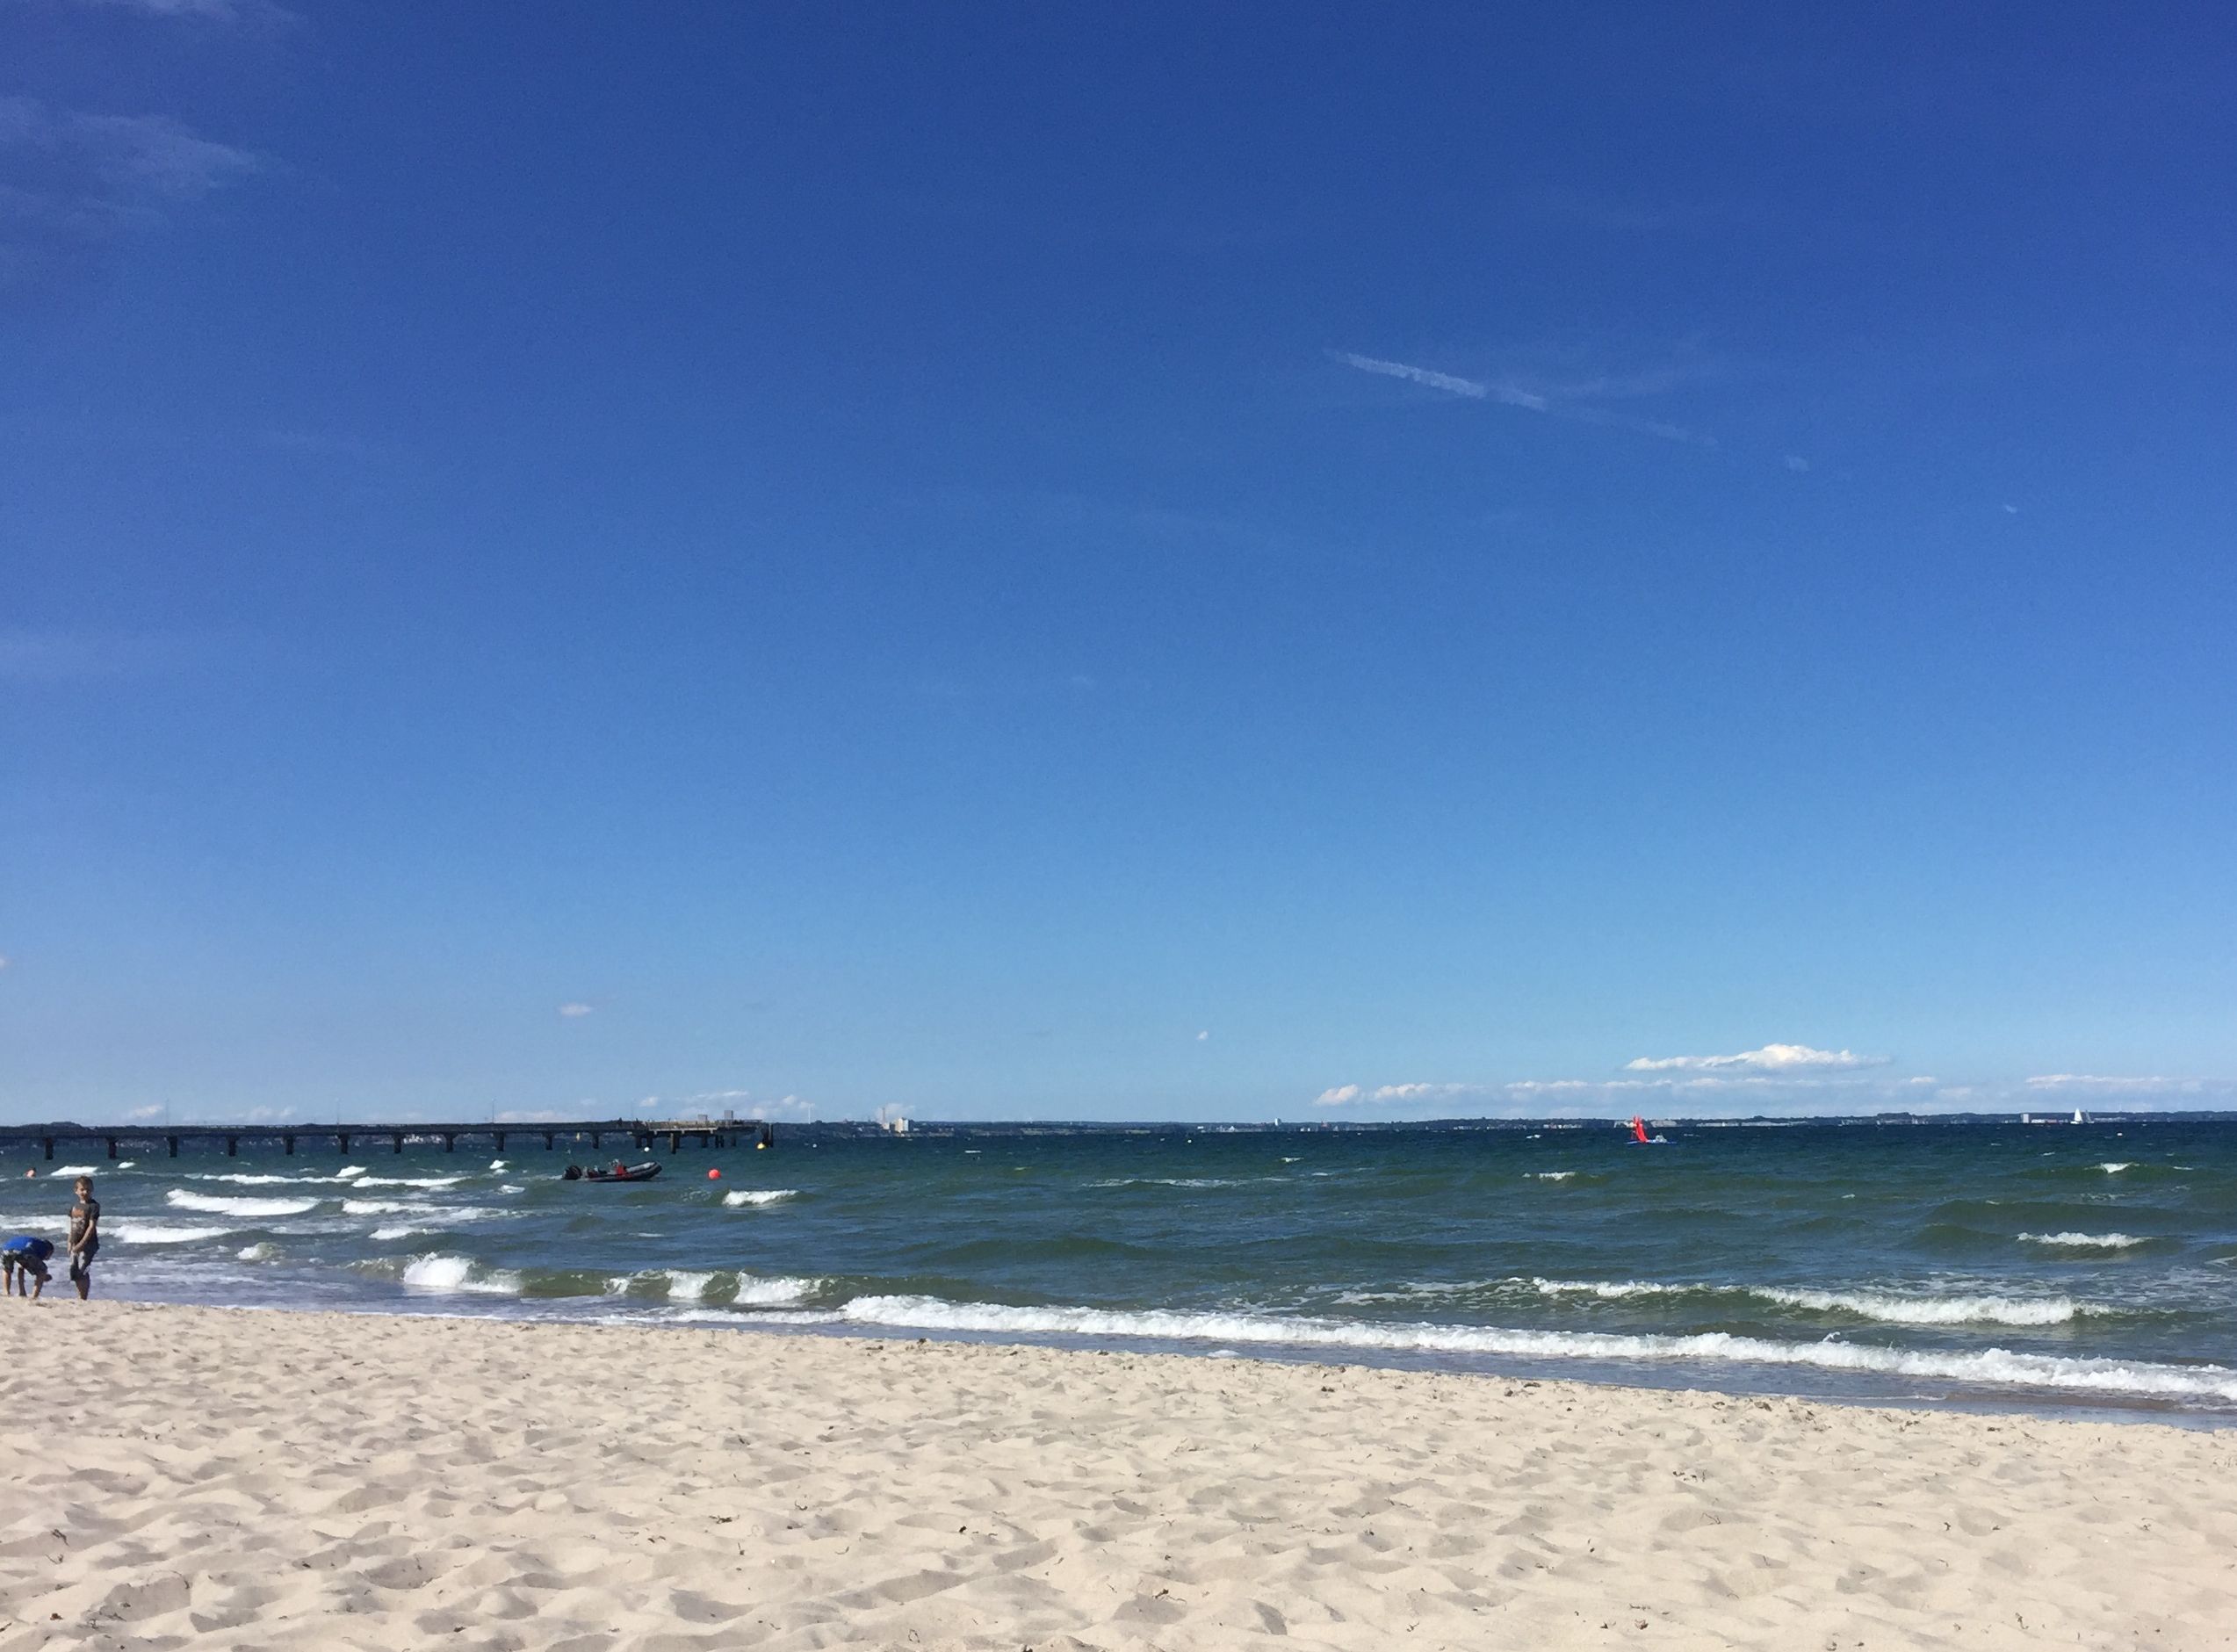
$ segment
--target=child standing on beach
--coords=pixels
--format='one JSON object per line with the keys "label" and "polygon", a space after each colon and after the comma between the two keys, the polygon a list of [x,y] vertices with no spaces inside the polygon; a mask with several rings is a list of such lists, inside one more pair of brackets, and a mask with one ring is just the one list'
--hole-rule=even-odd
{"label": "child standing on beach", "polygon": [[89,1298],[91,1269],[99,1244],[98,1223],[100,1207],[94,1196],[91,1178],[81,1176],[74,1185],[77,1201],[69,1212],[69,1273],[81,1302]]}

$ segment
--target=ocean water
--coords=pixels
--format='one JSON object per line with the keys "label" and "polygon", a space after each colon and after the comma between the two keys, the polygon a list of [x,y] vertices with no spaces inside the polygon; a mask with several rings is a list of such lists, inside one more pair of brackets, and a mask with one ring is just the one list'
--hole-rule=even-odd
{"label": "ocean water", "polygon": [[[568,1148],[359,1152],[145,1158],[119,1165],[67,1154],[97,1176],[105,1213],[100,1292],[144,1300],[707,1324],[794,1332],[956,1337],[1400,1365],[1717,1389],[2237,1421],[2237,1123],[2160,1118],[2046,1126],[1956,1122],[1664,1127],[1668,1144],[1641,1148],[1606,1123],[1332,1131],[966,1128],[896,1137],[795,1127],[771,1151],[662,1151],[663,1178],[638,1187],[562,1182]],[[61,1234],[72,1164],[0,1158],[0,1229]]]}

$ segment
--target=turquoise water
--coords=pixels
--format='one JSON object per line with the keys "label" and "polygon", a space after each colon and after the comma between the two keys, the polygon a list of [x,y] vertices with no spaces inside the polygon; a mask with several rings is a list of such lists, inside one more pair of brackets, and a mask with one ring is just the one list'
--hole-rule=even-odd
{"label": "turquoise water", "polygon": [[[2048,1127],[1974,1123],[1665,1127],[1669,1145],[1641,1149],[1607,1124],[1355,1131],[1041,1130],[988,1126],[893,1137],[793,1128],[769,1151],[663,1153],[664,1178],[636,1187],[561,1182],[568,1151],[408,1151],[93,1162],[108,1232],[99,1271],[103,1294],[155,1300],[724,1324],[811,1331],[969,1336],[1417,1365],[1735,1389],[2237,1417],[2237,1124],[2158,1118]],[[6,1159],[0,1226],[60,1234],[71,1165]]]}

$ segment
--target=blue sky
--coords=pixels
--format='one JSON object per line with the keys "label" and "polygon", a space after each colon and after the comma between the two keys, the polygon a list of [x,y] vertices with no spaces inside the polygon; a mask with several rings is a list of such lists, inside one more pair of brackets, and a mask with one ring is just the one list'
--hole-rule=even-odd
{"label": "blue sky", "polygon": [[290,4],[252,0],[4,0],[0,32],[0,1117],[572,1114],[724,1104],[790,1115],[1359,1117],[2237,1101],[2237,783],[2232,766],[2237,542],[2237,24],[2223,8],[1487,8]]}

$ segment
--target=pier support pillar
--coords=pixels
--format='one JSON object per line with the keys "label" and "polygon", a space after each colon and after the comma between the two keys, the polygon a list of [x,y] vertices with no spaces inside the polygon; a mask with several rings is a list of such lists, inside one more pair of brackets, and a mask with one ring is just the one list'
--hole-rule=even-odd
{"label": "pier support pillar", "polygon": [[53,1160],[55,1155],[54,1147],[54,1138],[48,1136],[42,1139],[45,1158],[49,1161]]}
{"label": "pier support pillar", "polygon": [[118,1144],[116,1136],[105,1137],[107,1158],[113,1161],[118,1158]]}
{"label": "pier support pillar", "polygon": [[169,1136],[165,1137],[169,1156],[173,1158],[178,1158],[179,1149],[179,1138],[176,1136]]}
{"label": "pier support pillar", "polygon": [[400,1155],[403,1150],[403,1133],[400,1131],[392,1133],[393,1151]]}
{"label": "pier support pillar", "polygon": [[543,1133],[545,1149],[548,1151],[552,1151],[555,1145],[555,1132],[546,1131]]}
{"label": "pier support pillar", "polygon": [[336,1137],[337,1150],[340,1154],[346,1157],[350,1151],[350,1136],[347,1134],[338,1132]]}
{"label": "pier support pillar", "polygon": [[295,1151],[295,1136],[292,1134],[282,1134],[285,1155],[292,1156]]}
{"label": "pier support pillar", "polygon": [[507,1133],[502,1130],[494,1133],[495,1150],[499,1154],[502,1154],[506,1149]]}
{"label": "pier support pillar", "polygon": [[444,1134],[442,1138],[444,1148],[446,1152],[454,1151],[455,1143],[455,1135],[450,1134]]}
{"label": "pier support pillar", "polygon": [[238,1136],[228,1135],[226,1138],[226,1150],[228,1157],[236,1157],[238,1150]]}

